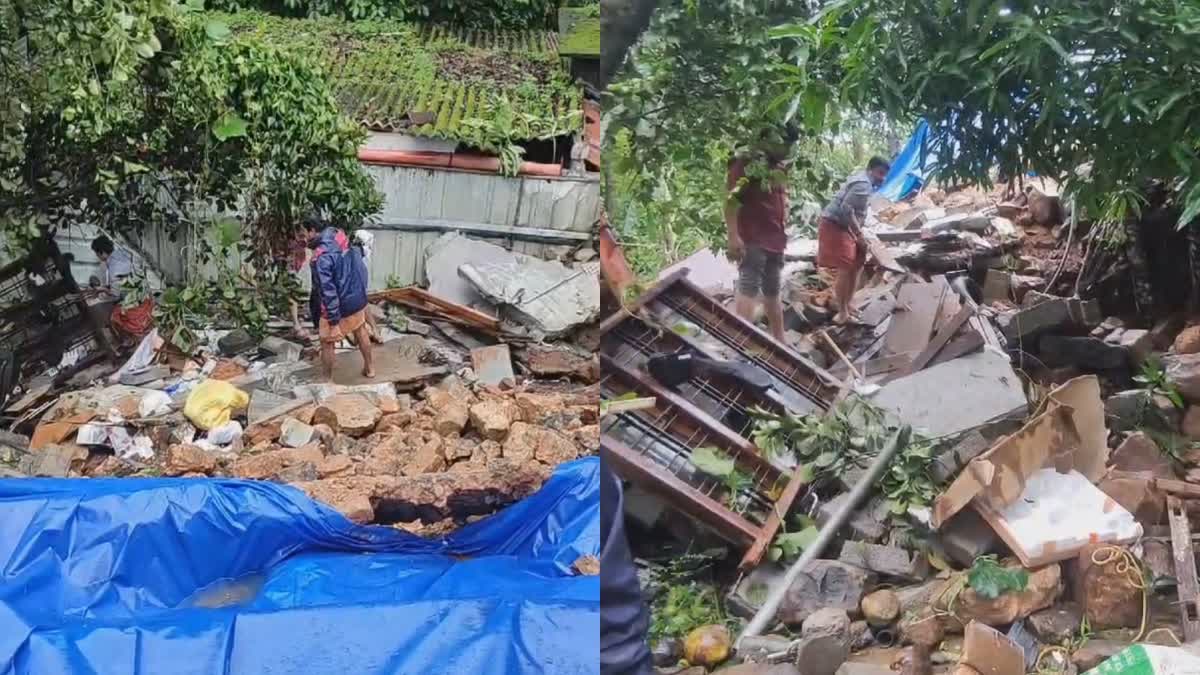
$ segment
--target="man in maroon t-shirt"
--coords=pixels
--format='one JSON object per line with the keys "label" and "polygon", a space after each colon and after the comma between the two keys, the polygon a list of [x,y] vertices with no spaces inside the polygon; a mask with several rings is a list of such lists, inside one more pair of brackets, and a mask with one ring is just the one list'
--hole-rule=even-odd
{"label": "man in maroon t-shirt", "polygon": [[768,175],[747,175],[753,160],[736,156],[728,169],[725,217],[728,235],[728,256],[740,264],[736,300],[736,313],[752,322],[756,303],[761,294],[770,332],[778,341],[784,341],[783,311],[780,294],[783,257],[787,242],[786,226],[788,205],[786,160],[799,134],[790,125],[780,134],[770,131],[764,132],[756,149],[759,156],[765,156],[766,165],[751,173]]}

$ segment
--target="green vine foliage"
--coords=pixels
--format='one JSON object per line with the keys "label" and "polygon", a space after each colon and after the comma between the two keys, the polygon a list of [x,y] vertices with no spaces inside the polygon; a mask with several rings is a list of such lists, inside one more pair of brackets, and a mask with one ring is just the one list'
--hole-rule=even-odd
{"label": "green vine foliage", "polygon": [[[734,153],[753,153],[752,143],[765,131],[775,130],[788,121],[799,126],[802,136],[792,151],[788,177],[792,225],[815,229],[813,214],[850,172],[861,169],[872,154],[880,154],[910,131],[911,124],[893,122],[883,115],[846,106],[839,88],[841,30],[836,26],[815,28],[797,37],[780,37],[773,28],[810,15],[810,3],[798,1],[748,0],[737,7],[689,2],[661,5],[649,30],[612,86],[605,114],[609,127],[604,148],[606,205],[636,272],[647,277],[703,247],[723,248],[726,237],[723,216],[727,164]],[[765,163],[756,157],[752,165],[765,170]]]}
{"label": "green vine foliage", "polygon": [[[858,0],[837,4],[819,23],[840,30],[842,74],[837,83],[850,101],[901,117],[926,117],[935,146],[954,151],[940,153],[942,179],[989,183],[989,172],[998,167],[1001,176],[1017,176],[1029,171],[1066,180],[1066,187],[1092,215],[1118,223],[1136,213],[1148,187],[1155,181],[1174,187],[1181,209],[1180,226],[1194,221],[1200,212],[1200,120],[1193,112],[1200,106],[1200,92],[1191,69],[1200,57],[1200,4],[1170,0],[992,2],[935,2]],[[812,26],[793,23],[776,30],[805,36]]]}
{"label": "green vine foliage", "polygon": [[257,10],[290,17],[330,17],[354,20],[393,19],[437,21],[477,28],[509,28],[552,27],[558,2],[551,0],[435,0],[427,2],[412,0],[208,0],[209,9],[228,11]]}
{"label": "green vine foliage", "polygon": [[[882,411],[861,398],[849,397],[828,414],[796,416],[752,410],[755,420],[754,443],[773,458],[788,455],[805,467],[808,480],[820,485],[853,471],[867,468],[891,437]],[[891,514],[901,517],[912,508],[927,508],[937,495],[938,485],[929,472],[933,457],[933,446],[927,440],[914,436],[906,447],[900,448],[879,483],[878,490],[887,498]]]}
{"label": "green vine foliage", "polygon": [[248,11],[231,14],[207,14],[210,19],[228,25],[234,35],[249,37],[295,56],[313,58],[329,75],[341,110],[365,125],[401,130],[407,134],[457,141],[502,157],[506,171],[514,173],[523,152],[518,143],[567,136],[581,130],[580,89],[562,66],[544,31],[472,32],[391,20],[348,22],[329,18],[289,19]]}
{"label": "green vine foliage", "polygon": [[193,11],[196,4],[182,6],[155,0],[118,0],[102,3],[57,0],[40,3],[0,3],[0,93],[14,115],[5,115],[0,143],[0,229],[9,247],[22,248],[31,238],[62,223],[85,219],[118,232],[153,226],[177,235],[186,227],[203,228],[215,212],[237,211],[255,242],[254,253],[264,257],[283,246],[304,214],[323,210],[341,224],[352,225],[378,210],[382,199],[354,156],[365,132],[341,114],[323,71],[301,55],[284,52],[249,36],[234,36],[225,24]]}

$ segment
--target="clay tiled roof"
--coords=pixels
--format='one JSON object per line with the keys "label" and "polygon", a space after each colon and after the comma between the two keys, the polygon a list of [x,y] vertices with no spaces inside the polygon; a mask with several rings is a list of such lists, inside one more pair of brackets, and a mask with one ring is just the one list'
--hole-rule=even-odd
{"label": "clay tiled roof", "polygon": [[514,128],[513,140],[524,140],[547,135],[566,135],[579,130],[583,123],[580,111],[581,90],[570,78],[559,57],[557,35],[543,31],[480,31],[421,25],[398,21],[347,22],[330,19],[289,19],[248,12],[220,16],[236,34],[254,33],[274,45],[319,58],[327,67],[337,99],[347,114],[373,130],[402,132],[420,136],[470,142],[480,124],[497,129]]}

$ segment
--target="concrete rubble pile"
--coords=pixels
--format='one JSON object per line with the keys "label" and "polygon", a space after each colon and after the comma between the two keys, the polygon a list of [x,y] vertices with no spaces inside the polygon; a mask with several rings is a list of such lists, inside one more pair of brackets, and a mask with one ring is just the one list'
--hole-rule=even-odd
{"label": "concrete rubble pile", "polygon": [[0,432],[0,474],[4,477],[222,477],[273,481],[293,485],[357,522],[390,525],[434,537],[497,511],[537,491],[557,465],[598,452],[598,362],[590,336],[594,314],[560,323],[557,335],[535,334],[529,316],[505,321],[415,287],[373,293],[371,306],[381,341],[373,347],[376,377],[365,378],[357,349],[345,343],[337,350],[332,384],[321,379],[316,363],[316,344],[288,334],[289,322],[271,322],[266,338],[256,339],[242,329],[209,331],[201,348],[186,356],[153,330],[121,366],[101,362],[65,382],[23,383],[24,396],[9,404],[13,431]]}
{"label": "concrete rubble pile", "polygon": [[[867,466],[805,485],[781,519],[789,524],[772,545],[785,552],[748,569],[732,570],[744,547],[728,535],[673,512],[668,494],[633,482],[626,511],[641,536],[669,535],[691,550],[715,549],[699,568],[683,574],[637,545],[657,625],[653,648],[659,673],[872,675],[890,672],[1016,675],[1028,672],[1083,673],[1109,662],[1105,673],[1153,672],[1119,668],[1140,658],[1157,663],[1200,664],[1200,597],[1190,525],[1200,511],[1200,321],[1180,315],[1151,321],[1096,300],[1054,294],[1072,286],[1079,255],[1064,242],[1065,209],[1053,195],[1034,188],[1014,199],[969,188],[948,194],[932,189],[906,204],[886,204],[872,210],[872,259],[855,300],[861,319],[848,327],[830,324],[828,282],[810,265],[812,243],[793,239],[788,267],[787,347],[839,387],[839,399],[859,399],[883,414],[889,429],[908,424],[931,448],[927,459],[908,457],[894,471],[920,473],[936,487],[927,504],[895,509],[879,484],[791,586],[783,589],[783,573],[799,553],[779,544],[782,538],[801,537],[803,550],[845,501]],[[684,659],[690,631],[670,630],[677,611],[669,586],[713,587],[730,629],[729,657],[704,669]],[[664,272],[663,279],[682,274],[718,301],[729,302],[736,272],[720,255],[705,251]],[[783,598],[766,634],[738,637],[738,631],[775,592]],[[754,450],[779,467],[781,447]],[[757,444],[766,436],[760,427],[747,440]],[[798,420],[814,413],[790,411]]]}

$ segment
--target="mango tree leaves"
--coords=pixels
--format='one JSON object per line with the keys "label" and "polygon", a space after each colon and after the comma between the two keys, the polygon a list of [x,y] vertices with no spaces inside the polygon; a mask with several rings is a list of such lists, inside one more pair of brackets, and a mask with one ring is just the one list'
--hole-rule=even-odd
{"label": "mango tree leaves", "polygon": [[223,142],[231,138],[243,137],[247,134],[248,123],[245,119],[234,113],[225,113],[214,123],[212,128],[214,136],[219,140]]}

